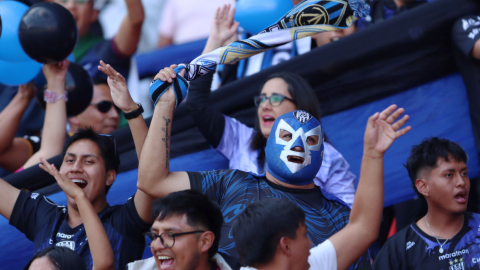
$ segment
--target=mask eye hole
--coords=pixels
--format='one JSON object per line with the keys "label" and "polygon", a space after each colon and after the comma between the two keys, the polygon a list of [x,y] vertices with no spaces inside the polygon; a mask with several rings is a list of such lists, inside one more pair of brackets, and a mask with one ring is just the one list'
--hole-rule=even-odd
{"label": "mask eye hole", "polygon": [[280,139],[281,139],[288,142],[289,141],[292,139],[292,133],[286,130],[282,129],[280,129],[280,133],[279,135]]}
{"label": "mask eye hole", "polygon": [[319,140],[319,136],[317,135],[310,135],[312,136],[308,136],[306,140],[308,145],[310,146],[317,145]]}

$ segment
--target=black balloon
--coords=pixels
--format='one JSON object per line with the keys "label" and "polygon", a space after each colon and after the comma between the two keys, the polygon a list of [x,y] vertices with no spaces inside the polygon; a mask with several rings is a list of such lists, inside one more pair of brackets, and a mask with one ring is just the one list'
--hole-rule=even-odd
{"label": "black balloon", "polygon": [[[81,113],[90,105],[93,94],[93,83],[89,75],[82,66],[74,63],[70,63],[65,80],[65,88],[68,93],[68,100],[66,105],[67,109],[67,117],[75,116]],[[45,109],[46,103],[43,98],[44,91],[47,87],[47,82],[42,72],[41,71],[35,80],[35,83],[37,90],[36,97],[42,108]]]}
{"label": "black balloon", "polygon": [[28,56],[34,60],[41,63],[59,62],[65,59],[72,53],[78,38],[78,31],[76,23],[70,11],[58,4],[50,2],[41,2],[30,7],[22,17],[18,31],[20,43],[23,49]]}

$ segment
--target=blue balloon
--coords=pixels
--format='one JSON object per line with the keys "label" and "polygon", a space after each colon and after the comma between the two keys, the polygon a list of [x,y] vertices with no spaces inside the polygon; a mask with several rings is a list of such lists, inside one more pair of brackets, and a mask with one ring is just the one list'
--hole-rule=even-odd
{"label": "blue balloon", "polygon": [[234,16],[235,20],[239,22],[241,27],[251,34],[254,35],[276,22],[294,7],[292,0],[238,0],[235,6],[236,11]]}
{"label": "blue balloon", "polygon": [[41,69],[42,68],[42,64],[36,62],[30,59],[24,62],[11,62],[0,60],[0,83],[6,85],[15,86],[27,83],[35,78]]}
{"label": "blue balloon", "polygon": [[28,8],[28,6],[22,3],[15,1],[0,1],[0,16],[2,20],[2,32],[0,38],[0,60],[3,60],[13,62],[22,62],[26,61],[30,59],[23,50],[21,46],[19,41],[18,30],[21,18]]}

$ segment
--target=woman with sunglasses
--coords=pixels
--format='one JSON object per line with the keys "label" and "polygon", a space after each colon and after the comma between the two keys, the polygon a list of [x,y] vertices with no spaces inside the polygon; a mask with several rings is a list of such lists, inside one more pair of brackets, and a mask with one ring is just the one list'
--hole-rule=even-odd
{"label": "woman with sunglasses", "polygon": [[[298,75],[290,73],[276,73],[268,77],[259,95],[253,99],[257,108],[257,117],[255,117],[255,127],[251,128],[230,117],[224,115],[212,108],[208,102],[213,74],[207,74],[190,83],[187,105],[200,130],[210,144],[219,152],[229,160],[229,168],[261,174],[266,172],[265,149],[267,140],[274,122],[282,114],[296,110],[304,110],[312,114],[315,118],[320,119],[320,110],[318,99],[309,84]],[[349,170],[349,165],[340,153],[329,143],[325,141],[323,161],[322,165],[315,179],[315,183],[323,189],[351,205],[353,201],[355,191],[354,186],[355,177]],[[177,66],[173,65],[159,71],[161,81],[171,82],[176,75],[173,69]]]}

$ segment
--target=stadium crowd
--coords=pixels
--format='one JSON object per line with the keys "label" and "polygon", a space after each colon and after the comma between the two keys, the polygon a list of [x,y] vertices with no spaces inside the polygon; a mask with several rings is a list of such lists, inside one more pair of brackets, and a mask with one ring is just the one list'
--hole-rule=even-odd
{"label": "stadium crowd", "polygon": [[[189,1],[165,0],[149,6],[149,0],[51,0],[70,12],[77,25],[78,39],[70,57],[60,62],[45,63],[38,77],[44,77],[45,83],[38,83],[38,78],[17,86],[0,85],[0,165],[2,177],[37,166],[53,177],[67,198],[66,206],[57,204],[36,191],[19,188],[0,178],[0,214],[34,244],[34,257],[20,264],[26,269],[244,269],[480,269],[480,251],[479,247],[480,215],[467,211],[470,188],[467,163],[468,155],[458,143],[443,138],[431,137],[412,145],[410,155],[405,164],[412,187],[420,200],[414,207],[425,208],[410,225],[398,231],[376,250],[371,247],[377,241],[384,216],[384,153],[404,134],[416,131],[406,124],[410,117],[404,109],[391,105],[360,121],[365,124],[360,174],[356,177],[344,156],[330,143],[322,124],[319,99],[307,80],[292,72],[278,72],[266,77],[259,93],[251,97],[256,107],[253,128],[221,112],[209,101],[211,91],[361,31],[425,4],[431,1],[393,0],[368,1],[370,12],[347,27],[309,36],[269,49],[233,64],[218,65],[213,71],[187,83],[188,72],[177,63],[159,70],[154,76],[149,93],[139,78],[134,56],[139,51],[163,50],[198,40],[205,39],[202,55],[256,35],[245,21],[236,21],[236,6],[241,0]],[[228,169],[196,172],[170,170],[173,115],[184,98],[188,86],[188,95],[184,104],[207,143],[228,160]],[[480,13],[459,18],[453,26],[452,37],[456,59],[466,85],[471,107],[475,106],[479,91],[480,29]],[[130,130],[138,163],[137,189],[131,191],[134,195],[120,205],[108,205],[107,196],[119,173],[120,157],[115,131],[122,128]],[[78,64],[90,76],[91,97],[79,113],[70,114],[70,107],[76,106],[69,82],[76,75],[70,68]],[[318,1],[282,0],[289,9]],[[38,0],[22,0],[23,4],[34,5],[43,2]],[[52,159],[61,156],[61,164],[57,169]],[[474,138],[480,137],[480,131],[473,128]],[[43,112],[35,99],[45,103]],[[152,251],[146,257],[145,245]],[[472,119],[480,117],[472,111]]]}

